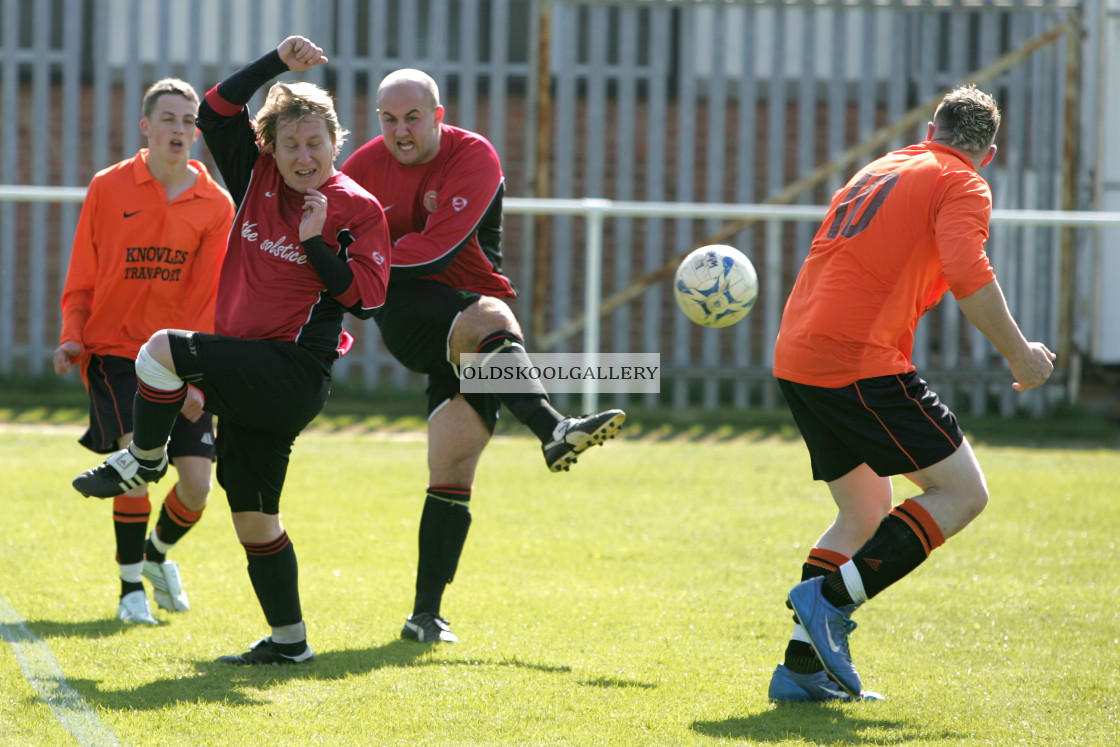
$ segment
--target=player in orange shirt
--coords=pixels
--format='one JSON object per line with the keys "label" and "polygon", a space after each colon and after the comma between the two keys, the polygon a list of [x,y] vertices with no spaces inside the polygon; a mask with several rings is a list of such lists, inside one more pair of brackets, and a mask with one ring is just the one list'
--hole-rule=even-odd
{"label": "player in orange shirt", "polygon": [[[989,185],[976,171],[993,160],[1000,113],[994,98],[971,85],[949,91],[937,108],[925,141],[888,154],[864,167],[834,197],[786,304],[774,354],[774,372],[808,448],[814,478],[826,482],[838,507],[838,517],[817,541],[802,567],[802,582],[790,591],[788,601],[796,616],[793,636],[770,684],[769,697],[775,701],[822,701],[882,697],[863,691],[849,652],[850,615],[858,606],[916,568],[938,546],[969,524],[984,508],[988,495],[983,473],[953,414],[916,374],[911,359],[914,332],[920,317],[950,289],[965,315],[1008,360],[1016,391],[1041,386],[1052,373],[1054,356],[1042,342],[1027,342],[1010,313],[985,251],[992,203]],[[891,476],[903,474],[923,492],[893,507]]]}
{"label": "player in orange shirt", "polygon": [[[197,92],[185,81],[169,78],[153,83],[142,100],[140,127],[149,147],[93,176],[80,216],[62,296],[63,329],[54,356],[55,373],[65,374],[77,363],[90,396],[90,426],[79,442],[96,453],[109,454],[127,445],[132,439],[132,406],[137,387],[134,365],[141,345],[156,331],[166,327],[213,330],[218,277],[233,216],[233,201],[199,161],[190,159],[190,150],[200,134],[195,124],[200,101]],[[179,478],[166,497],[150,536],[145,540],[151,508],[147,485],[135,488],[113,498],[113,516],[121,584],[118,618],[126,622],[156,624],[143,588],[142,575],[152,583],[157,604],[170,612],[190,609],[176,563],[165,560],[166,553],[198,521],[207,502],[215,453],[212,415],[203,412],[201,396],[195,391],[186,401],[171,436],[170,453]]]}

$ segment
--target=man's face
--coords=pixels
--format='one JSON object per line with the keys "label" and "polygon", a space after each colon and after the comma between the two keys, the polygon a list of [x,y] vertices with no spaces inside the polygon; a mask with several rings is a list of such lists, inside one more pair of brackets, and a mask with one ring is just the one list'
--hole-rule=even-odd
{"label": "man's face", "polygon": [[318,189],[334,172],[333,165],[335,150],[326,122],[319,116],[310,115],[297,120],[280,120],[277,124],[274,156],[279,170],[287,185],[298,193],[306,193],[308,189]]}
{"label": "man's face", "polygon": [[200,134],[196,124],[197,106],[182,95],[165,93],[158,97],[150,115],[142,119],[140,125],[142,134],[147,138],[150,155],[165,161],[187,161],[190,151]]}
{"label": "man's face", "polygon": [[378,102],[382,135],[389,151],[398,162],[404,165],[414,165],[426,163],[438,154],[440,146],[440,126],[445,112],[442,106],[433,107],[431,98],[420,84],[405,81],[388,87],[380,92]]}

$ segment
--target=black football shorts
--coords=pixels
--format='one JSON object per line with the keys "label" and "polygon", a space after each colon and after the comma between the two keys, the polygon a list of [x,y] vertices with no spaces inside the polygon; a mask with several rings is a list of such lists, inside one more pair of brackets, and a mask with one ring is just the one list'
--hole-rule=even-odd
{"label": "black football shorts", "polygon": [[[481,296],[471,291],[459,290],[435,281],[419,280],[391,284],[386,302],[373,313],[386,347],[395,358],[410,370],[427,375],[428,417],[460,392],[459,378],[449,359],[449,338],[453,324],[461,312],[478,301]],[[492,433],[496,424],[500,403],[494,395],[487,393],[462,393],[463,397],[482,418]]]}
{"label": "black football shorts", "polygon": [[866,462],[880,476],[908,474],[931,466],[952,455],[965,439],[954,415],[915,372],[868,378],[840,388],[817,387],[779,379],[781,389],[810,453],[814,480],[833,481]]}
{"label": "black football shorts", "polygon": [[[90,426],[78,442],[97,454],[109,454],[121,448],[118,444],[120,438],[133,430],[133,406],[137,383],[134,360],[125,357],[92,355],[86,370],[90,401]],[[183,456],[198,456],[214,460],[215,454],[213,416],[205,411],[197,421],[192,422],[181,416],[177,418],[172,429],[168,446],[168,456],[172,459]]]}
{"label": "black football shorts", "polygon": [[210,334],[174,331],[168,336],[178,376],[201,390],[206,398],[206,408],[217,416],[217,477],[226,493],[232,512],[257,511],[269,514],[279,513],[279,500],[295,438],[322,410],[330,391],[332,362],[293,342],[270,340],[250,340]]}

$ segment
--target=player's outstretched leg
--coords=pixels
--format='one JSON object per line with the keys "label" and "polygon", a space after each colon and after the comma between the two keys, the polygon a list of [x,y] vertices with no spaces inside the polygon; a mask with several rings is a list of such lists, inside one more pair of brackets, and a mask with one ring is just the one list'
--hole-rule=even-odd
{"label": "player's outstretched leg", "polygon": [[542,449],[546,463],[552,472],[567,471],[577,461],[577,457],[590,447],[602,444],[616,435],[626,420],[626,413],[618,408],[594,414],[565,418],[556,426],[551,440],[543,444]]}
{"label": "player's outstretched leg", "polygon": [[793,608],[826,672],[852,697],[860,697],[861,691],[860,677],[851,660],[848,638],[857,625],[850,617],[850,612],[854,610],[854,606],[843,609],[837,607],[827,600],[821,592],[823,577],[818,576],[798,584],[789,592],[788,599]]}
{"label": "player's outstretched leg", "polygon": [[134,456],[128,447],[110,455],[102,465],[82,473],[73,480],[73,487],[86,497],[111,498],[147,483],[157,482],[166,474],[168,467],[168,460],[165,452],[159,460],[140,459]]}
{"label": "player's outstretched leg", "polygon": [[[492,392],[514,415],[522,423],[529,427],[542,442],[542,449],[546,463],[552,472],[567,471],[583,451],[614,437],[625,421],[625,413],[618,409],[577,417],[564,417],[551,406],[547,392],[539,380],[531,379],[523,382],[526,388],[522,391],[509,391],[499,388]],[[499,360],[526,370],[534,369],[519,333],[510,329],[502,329],[490,333],[481,340],[476,352],[485,356],[482,365],[490,365]]]}
{"label": "player's outstretched leg", "polygon": [[877,701],[885,699],[880,693],[863,690],[856,699],[842,689],[823,671],[804,674],[794,672],[783,664],[779,664],[774,672],[769,686],[768,697],[771,702],[805,702],[852,701],[856,700],[869,701]]}

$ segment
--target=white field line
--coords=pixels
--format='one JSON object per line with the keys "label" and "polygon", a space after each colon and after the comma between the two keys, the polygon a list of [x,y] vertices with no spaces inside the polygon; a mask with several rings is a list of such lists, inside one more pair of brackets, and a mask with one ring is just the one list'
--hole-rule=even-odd
{"label": "white field line", "polygon": [[0,595],[0,637],[9,643],[26,679],[37,694],[50,708],[54,716],[75,739],[81,747],[100,747],[104,745],[120,745],[115,735],[102,724],[89,704],[75,691],[70,687],[49,647],[32,633],[18,613],[4,598]]}

